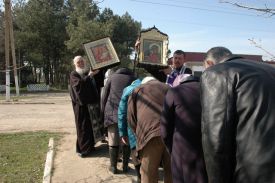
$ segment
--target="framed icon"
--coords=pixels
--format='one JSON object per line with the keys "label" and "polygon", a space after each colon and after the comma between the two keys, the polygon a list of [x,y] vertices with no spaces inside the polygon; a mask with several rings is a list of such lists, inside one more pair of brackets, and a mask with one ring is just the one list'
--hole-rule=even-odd
{"label": "framed icon", "polygon": [[90,62],[92,69],[97,69],[115,64],[119,63],[120,61],[113,46],[111,41],[109,37],[101,39],[95,41],[89,42],[83,44],[84,48]]}
{"label": "framed icon", "polygon": [[167,64],[168,39],[168,35],[159,31],[156,27],[154,27],[147,30],[141,31],[140,36],[140,43],[139,58],[138,60],[140,64],[146,64],[155,65],[166,66]]}
{"label": "framed icon", "polygon": [[162,55],[163,49],[163,45],[162,41],[156,40],[144,39],[143,42],[143,48],[144,56],[143,61],[146,62],[152,63],[161,64]]}

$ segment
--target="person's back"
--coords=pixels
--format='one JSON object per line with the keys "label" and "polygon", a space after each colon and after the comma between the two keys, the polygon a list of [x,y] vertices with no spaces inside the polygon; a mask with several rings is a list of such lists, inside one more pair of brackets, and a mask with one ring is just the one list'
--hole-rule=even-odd
{"label": "person's back", "polygon": [[[131,83],[132,84],[124,88],[122,96],[119,104],[118,113],[118,125],[119,135],[121,139],[122,145],[123,143],[124,148],[128,147],[131,151],[131,155],[133,165],[134,164],[137,175],[137,182],[140,183],[141,179],[140,170],[140,161],[138,157],[136,157],[136,138],[133,132],[129,126],[128,127],[127,117],[128,99],[133,90],[141,84],[142,80],[139,78],[135,80]],[[128,167],[128,163],[129,157],[125,157],[125,162],[124,167]]]}
{"label": "person's back", "polygon": [[[275,69],[264,63],[238,58],[232,58],[222,63],[212,66],[205,71],[202,76],[202,109],[211,109],[211,111],[204,110],[203,115],[204,127],[202,128],[204,139],[212,139],[215,143],[212,147],[204,145],[207,170],[209,174],[209,180],[212,182],[267,183],[275,182],[275,175],[274,171],[275,167],[275,99]],[[206,155],[214,151],[213,158]],[[203,96],[205,91],[212,94]],[[223,124],[219,125],[222,120]]]}
{"label": "person's back", "polygon": [[166,95],[161,120],[161,134],[164,142],[171,155],[171,163],[173,179],[174,183],[207,183],[207,175],[203,155],[201,135],[201,110],[200,97],[199,78],[189,75],[182,79],[177,87],[169,89]]}
{"label": "person's back", "polygon": [[132,71],[126,68],[121,68],[112,74],[112,75],[108,80],[106,84],[102,98],[103,98],[104,121],[105,126],[107,126],[114,123],[117,123],[117,113],[119,104],[123,91],[123,89],[127,86],[131,84],[131,82],[135,80],[136,78],[132,72]]}
{"label": "person's back", "polygon": [[[133,104],[129,105],[129,98],[128,103],[128,112],[130,107],[131,112],[136,107],[137,124],[130,124],[134,130],[137,136],[137,141],[138,145],[137,150],[140,150],[150,139],[150,137],[156,136],[160,136],[160,117],[163,105],[165,95],[169,88],[167,85],[156,80],[153,80],[141,85],[134,90],[132,95],[130,98],[134,95],[136,95],[134,107]],[[128,120],[132,122],[135,120]],[[140,141],[143,144],[139,144]],[[134,129],[134,125],[136,128]]]}
{"label": "person's back", "polygon": [[[171,169],[170,156],[166,150],[163,142],[160,135],[160,118],[163,105],[164,98],[169,86],[154,79],[152,80],[149,79],[145,84],[142,84],[134,90],[128,100],[128,106],[127,117],[129,125],[136,135],[137,137],[137,148],[138,154],[141,160],[141,166],[140,170],[141,176],[141,182],[146,183],[158,182],[158,168],[161,162],[163,163],[164,183],[172,183]],[[146,77],[142,82],[142,83],[148,79]]]}
{"label": "person's back", "polygon": [[[101,107],[101,112],[104,117],[104,126],[107,127],[108,135],[108,140],[110,160],[110,165],[109,169],[112,173],[117,174],[117,164],[118,154],[120,142],[118,128],[118,108],[124,88],[129,85],[130,85],[132,81],[136,79],[136,78],[131,70],[127,68],[121,68],[116,70],[107,81],[102,94]],[[123,157],[125,156],[124,160],[128,159],[129,153],[129,148],[123,148]],[[125,165],[123,169],[127,172],[128,166],[128,162],[124,161],[123,164]]]}
{"label": "person's back", "polygon": [[136,140],[135,136],[132,131],[130,127],[128,127],[127,118],[128,99],[132,92],[136,87],[140,86],[142,80],[139,78],[134,81],[130,85],[125,88],[124,88],[122,96],[119,104],[118,113],[118,126],[120,137],[128,137],[130,147],[132,148],[130,149],[136,148]]}

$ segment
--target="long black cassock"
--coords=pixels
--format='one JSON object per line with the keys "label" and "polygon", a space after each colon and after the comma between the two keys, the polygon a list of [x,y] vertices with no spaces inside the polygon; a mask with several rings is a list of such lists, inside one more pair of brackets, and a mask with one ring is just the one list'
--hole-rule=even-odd
{"label": "long black cassock", "polygon": [[75,115],[75,120],[77,136],[76,148],[76,152],[78,153],[85,154],[91,152],[94,146],[95,142],[94,143],[93,130],[92,125],[89,113],[88,106],[90,104],[98,104],[99,102],[99,97],[95,83],[94,81],[93,83],[93,78],[87,75],[87,74],[83,76],[79,75],[76,71],[72,71],[70,75],[70,94],[72,101],[73,110]]}

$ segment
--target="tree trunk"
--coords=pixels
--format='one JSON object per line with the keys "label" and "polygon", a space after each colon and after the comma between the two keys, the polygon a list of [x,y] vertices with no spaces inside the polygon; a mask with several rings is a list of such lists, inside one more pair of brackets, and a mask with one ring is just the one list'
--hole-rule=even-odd
{"label": "tree trunk", "polygon": [[38,82],[41,83],[41,81],[42,69],[40,67],[39,69]]}

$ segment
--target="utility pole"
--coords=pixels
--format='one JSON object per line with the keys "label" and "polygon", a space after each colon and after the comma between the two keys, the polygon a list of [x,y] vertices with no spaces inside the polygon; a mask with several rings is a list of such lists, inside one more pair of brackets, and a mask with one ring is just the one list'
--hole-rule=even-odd
{"label": "utility pole", "polygon": [[16,89],[16,96],[19,96],[19,91],[18,78],[16,65],[15,49],[14,40],[13,27],[11,11],[11,5],[10,0],[5,0],[5,45],[6,43],[5,49],[6,67],[6,100],[10,100],[10,69],[9,64],[10,64],[9,60],[10,56],[10,46],[11,48],[12,57],[13,61],[14,77],[14,78]]}
{"label": "utility pole", "polygon": [[10,72],[9,63],[10,65],[9,58],[9,46],[10,48],[9,41],[9,33],[10,35],[9,26],[9,21],[8,14],[9,10],[10,2],[9,0],[5,0],[5,12],[4,16],[5,20],[5,54],[6,70],[6,101],[9,101],[10,99]]}
{"label": "utility pole", "polygon": [[10,3],[8,17],[9,17],[9,21],[10,35],[10,42],[12,55],[13,63],[14,74],[14,78],[16,89],[16,96],[19,96],[19,88],[18,81],[17,68],[15,52],[14,37],[12,18],[11,9],[11,5]]}

